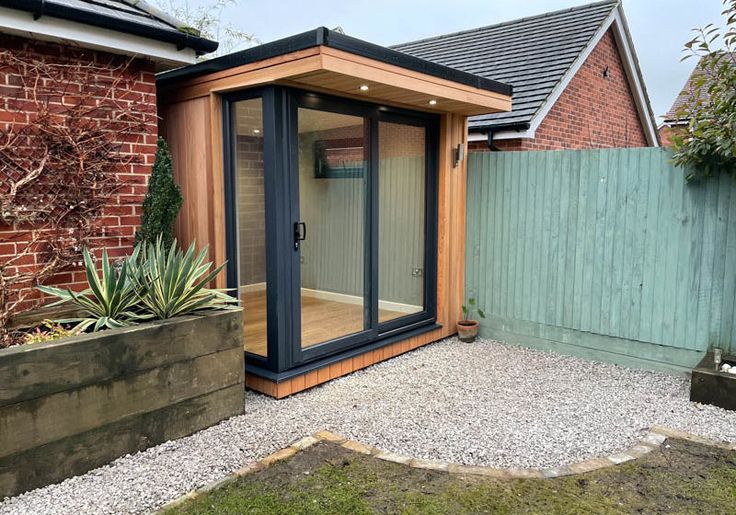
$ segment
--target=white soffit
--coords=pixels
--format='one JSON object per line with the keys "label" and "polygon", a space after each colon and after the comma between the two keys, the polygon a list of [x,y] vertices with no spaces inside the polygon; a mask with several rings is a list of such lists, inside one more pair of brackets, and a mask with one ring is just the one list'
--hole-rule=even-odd
{"label": "white soffit", "polygon": [[157,64],[157,72],[182,66],[196,62],[196,52],[190,48],[179,49],[173,44],[93,26],[52,17],[45,15],[34,21],[32,13],[0,7],[0,32],[30,38],[64,43],[86,48],[120,54],[148,58]]}

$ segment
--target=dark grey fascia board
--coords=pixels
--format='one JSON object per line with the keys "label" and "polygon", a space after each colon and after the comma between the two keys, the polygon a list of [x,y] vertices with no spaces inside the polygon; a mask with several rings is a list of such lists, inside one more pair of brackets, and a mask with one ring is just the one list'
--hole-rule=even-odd
{"label": "dark grey fascia board", "polygon": [[162,86],[181,80],[193,78],[250,63],[318,46],[326,46],[436,77],[508,96],[512,96],[513,90],[510,85],[428,61],[400,52],[320,27],[316,29],[204,62],[165,72],[158,75],[158,83]]}
{"label": "dark grey fascia board", "polygon": [[46,0],[0,0],[0,6],[32,13],[35,20],[44,16],[48,16],[116,31],[174,44],[180,49],[190,48],[199,54],[213,52],[218,48],[219,43],[176,29],[164,30],[92,11],[84,9],[78,9]]}

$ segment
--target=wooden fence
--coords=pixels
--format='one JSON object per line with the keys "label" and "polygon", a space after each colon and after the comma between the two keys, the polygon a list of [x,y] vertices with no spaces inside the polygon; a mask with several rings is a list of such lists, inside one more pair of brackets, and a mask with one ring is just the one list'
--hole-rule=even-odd
{"label": "wooden fence", "polygon": [[659,148],[575,151],[474,153],[469,156],[466,297],[474,297],[487,314],[480,334],[516,343],[633,365],[680,370],[692,367],[709,347],[719,346],[736,353],[736,181],[725,176],[695,184],[685,183],[685,172],[670,163],[671,154]]}

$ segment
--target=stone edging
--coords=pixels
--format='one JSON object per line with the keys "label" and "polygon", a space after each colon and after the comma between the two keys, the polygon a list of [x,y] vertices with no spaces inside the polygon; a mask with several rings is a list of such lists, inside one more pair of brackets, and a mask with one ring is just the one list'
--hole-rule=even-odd
{"label": "stone edging", "polygon": [[498,468],[457,464],[434,460],[420,459],[385,451],[324,431],[303,438],[291,445],[232,473],[224,478],[210,483],[166,504],[156,512],[159,513],[232,482],[243,476],[262,470],[279,461],[283,461],[316,444],[324,441],[334,443],[352,451],[372,456],[378,459],[397,463],[416,468],[448,472],[452,474],[476,475],[501,479],[538,479],[551,478],[583,473],[617,465],[641,457],[660,447],[667,438],[676,438],[730,450],[736,450],[736,444],[727,444],[711,440],[677,430],[655,426],[636,444],[624,451],[605,457],[593,458],[567,466],[543,469],[533,468]]}

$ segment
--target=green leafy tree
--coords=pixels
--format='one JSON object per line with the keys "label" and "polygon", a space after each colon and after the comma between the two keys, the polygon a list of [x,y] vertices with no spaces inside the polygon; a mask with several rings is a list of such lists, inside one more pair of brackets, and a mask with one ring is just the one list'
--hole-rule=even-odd
{"label": "green leafy tree", "polygon": [[690,82],[691,86],[688,98],[678,115],[682,119],[689,120],[688,131],[673,138],[675,152],[674,163],[694,170],[688,176],[688,180],[712,176],[723,173],[736,177],[736,0],[724,0],[726,28],[721,29],[710,24],[695,31],[696,36],[685,45],[686,54],[682,60],[694,57],[701,58],[698,67]]}
{"label": "green leafy tree", "polygon": [[144,200],[141,227],[136,234],[136,243],[143,241],[154,242],[160,237],[166,249],[170,247],[174,240],[174,231],[173,224],[182,204],[183,200],[180,188],[174,180],[172,157],[164,138],[158,138],[155,159],[147,193]]}

